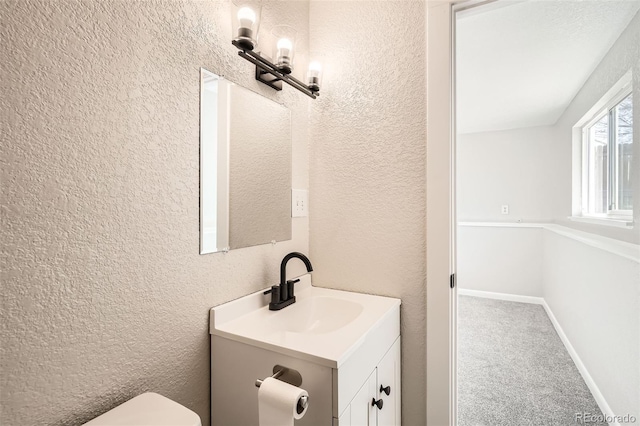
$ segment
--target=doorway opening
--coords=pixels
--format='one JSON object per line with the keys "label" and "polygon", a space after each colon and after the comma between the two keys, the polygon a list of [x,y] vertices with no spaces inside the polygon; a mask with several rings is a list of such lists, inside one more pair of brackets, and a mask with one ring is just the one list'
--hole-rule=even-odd
{"label": "doorway opening", "polygon": [[466,7],[452,6],[453,68],[452,192],[451,268],[457,274],[451,311],[457,317],[450,331],[451,346],[453,422],[459,425],[564,424],[610,424],[640,421],[640,270],[640,172],[640,147],[638,131],[640,104],[640,11],[639,2],[513,1],[500,0]]}

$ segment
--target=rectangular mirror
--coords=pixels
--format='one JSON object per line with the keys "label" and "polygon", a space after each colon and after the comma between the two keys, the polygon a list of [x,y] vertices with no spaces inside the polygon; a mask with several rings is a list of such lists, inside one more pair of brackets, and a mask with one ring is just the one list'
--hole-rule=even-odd
{"label": "rectangular mirror", "polygon": [[200,253],[204,254],[291,239],[291,113],[286,107],[237,85],[201,68],[200,125]]}

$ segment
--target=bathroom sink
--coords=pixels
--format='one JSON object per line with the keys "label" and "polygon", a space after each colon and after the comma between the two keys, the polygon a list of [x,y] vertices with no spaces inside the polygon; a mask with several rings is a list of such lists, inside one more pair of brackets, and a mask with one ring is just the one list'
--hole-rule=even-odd
{"label": "bathroom sink", "polygon": [[362,313],[363,308],[362,304],[350,300],[346,300],[334,297],[320,296],[303,299],[276,314],[271,316],[271,320],[268,324],[267,327],[277,332],[322,334],[333,332],[347,325],[356,319]]}
{"label": "bathroom sink", "polygon": [[271,295],[264,295],[262,291],[244,297],[212,308],[210,330],[211,334],[299,358],[305,359],[334,368],[338,367],[374,334],[379,337],[381,332],[394,337],[399,335],[399,299],[336,290],[311,286],[310,274],[300,277],[301,281],[296,284],[296,303],[277,311],[270,311],[267,306]]}

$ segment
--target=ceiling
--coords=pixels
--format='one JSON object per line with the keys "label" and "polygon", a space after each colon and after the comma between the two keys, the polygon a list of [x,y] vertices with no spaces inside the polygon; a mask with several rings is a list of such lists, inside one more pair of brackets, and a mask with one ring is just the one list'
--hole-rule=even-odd
{"label": "ceiling", "polygon": [[640,8],[640,0],[598,0],[594,1],[576,0],[551,1],[545,0],[501,0],[487,5],[469,9],[458,14],[456,34],[457,100],[457,124],[459,133],[469,133],[548,125],[554,124],[593,71]]}

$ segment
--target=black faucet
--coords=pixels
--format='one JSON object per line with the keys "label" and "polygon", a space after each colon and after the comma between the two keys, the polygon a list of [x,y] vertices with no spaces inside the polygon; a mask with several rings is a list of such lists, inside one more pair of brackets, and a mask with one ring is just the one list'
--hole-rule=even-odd
{"label": "black faucet", "polygon": [[313,271],[313,270],[310,260],[304,255],[298,252],[293,252],[286,255],[283,259],[280,266],[280,281],[279,285],[272,286],[271,290],[267,290],[264,294],[271,293],[271,302],[269,305],[269,310],[279,310],[294,303],[295,303],[294,288],[294,284],[299,281],[299,279],[286,281],[286,267],[289,260],[293,258],[298,258],[304,262],[308,273]]}

